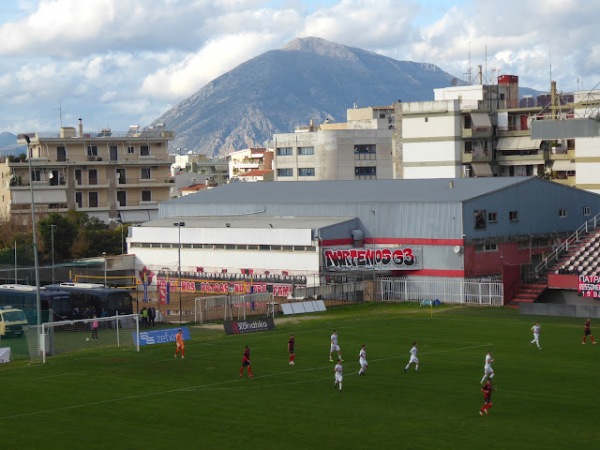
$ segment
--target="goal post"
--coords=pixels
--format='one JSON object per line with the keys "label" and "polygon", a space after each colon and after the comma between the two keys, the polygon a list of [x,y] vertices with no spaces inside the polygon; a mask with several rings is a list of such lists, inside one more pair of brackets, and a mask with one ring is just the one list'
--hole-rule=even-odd
{"label": "goal post", "polygon": [[92,349],[115,347],[124,350],[133,350],[139,353],[139,314],[129,314],[106,317],[42,323],[39,338],[39,352],[42,358],[44,364],[48,356],[87,350]]}

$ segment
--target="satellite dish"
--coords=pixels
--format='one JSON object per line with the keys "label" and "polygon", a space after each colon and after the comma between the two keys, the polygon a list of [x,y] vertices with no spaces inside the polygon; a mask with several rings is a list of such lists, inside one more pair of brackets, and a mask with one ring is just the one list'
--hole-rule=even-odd
{"label": "satellite dish", "polygon": [[462,247],[457,245],[458,246],[455,246],[453,250],[454,250],[454,253],[459,254],[462,252]]}

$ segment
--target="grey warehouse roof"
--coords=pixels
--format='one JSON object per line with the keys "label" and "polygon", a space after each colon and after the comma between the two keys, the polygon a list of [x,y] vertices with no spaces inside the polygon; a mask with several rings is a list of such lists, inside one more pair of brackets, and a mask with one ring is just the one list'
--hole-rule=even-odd
{"label": "grey warehouse roof", "polygon": [[253,183],[237,182],[170,200],[165,203],[178,204],[217,203],[254,203],[265,201],[272,203],[324,203],[397,202],[433,202],[437,203],[462,202],[522,183],[531,182],[548,182],[537,177],[486,177],[484,178],[369,180],[353,181],[270,182],[257,182]]}
{"label": "grey warehouse roof", "polygon": [[175,223],[184,222],[186,228],[226,228],[228,223],[232,228],[270,229],[304,229],[323,228],[352,220],[355,218],[333,217],[294,217],[262,216],[213,216],[197,218],[193,217],[169,218],[164,218],[146,222],[138,225],[144,227],[173,227]]}

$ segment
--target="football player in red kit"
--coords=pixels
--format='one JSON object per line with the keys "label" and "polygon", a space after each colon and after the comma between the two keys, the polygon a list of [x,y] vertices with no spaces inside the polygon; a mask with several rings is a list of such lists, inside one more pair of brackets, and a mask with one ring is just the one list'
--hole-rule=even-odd
{"label": "football player in red kit", "polygon": [[248,371],[248,377],[252,378],[253,376],[250,360],[250,350],[248,345],[244,349],[242,361],[242,365],[240,371],[240,377],[243,376],[244,370],[246,367]]}
{"label": "football player in red kit", "polygon": [[586,344],[586,340],[589,335],[592,344],[596,344],[596,342],[592,334],[591,329],[591,322],[589,318],[585,321],[584,328],[584,336],[582,342],[582,344]]}
{"label": "football player in red kit", "polygon": [[479,412],[481,416],[488,414],[488,410],[494,405],[491,398],[492,392],[496,390],[492,385],[491,380],[488,379],[486,383],[481,387],[481,391],[483,392],[484,396],[484,404]]}
{"label": "football player in red kit", "polygon": [[295,340],[294,335],[290,335],[290,337],[288,341],[289,363],[291,365],[295,365],[295,348],[294,350],[295,344]]}

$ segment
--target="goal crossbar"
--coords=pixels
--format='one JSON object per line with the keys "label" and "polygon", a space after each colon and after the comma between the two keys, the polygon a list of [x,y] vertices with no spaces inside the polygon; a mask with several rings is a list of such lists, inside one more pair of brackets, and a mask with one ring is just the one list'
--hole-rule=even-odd
{"label": "goal crossbar", "polygon": [[139,352],[139,314],[130,314],[128,315],[118,315],[106,317],[48,322],[41,324],[41,331],[39,335],[39,347],[43,363],[46,363],[47,356],[66,352],[83,350],[92,346],[98,347],[102,342],[102,346],[134,347],[136,352]]}

